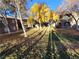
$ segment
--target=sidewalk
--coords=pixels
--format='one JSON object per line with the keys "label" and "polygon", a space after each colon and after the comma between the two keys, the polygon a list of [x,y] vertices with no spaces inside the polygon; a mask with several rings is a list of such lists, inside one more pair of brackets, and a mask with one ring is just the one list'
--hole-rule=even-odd
{"label": "sidewalk", "polygon": [[18,30],[20,31],[12,32],[10,34],[8,33],[0,34],[0,38],[11,35],[18,34],[19,34],[23,32],[22,30]]}

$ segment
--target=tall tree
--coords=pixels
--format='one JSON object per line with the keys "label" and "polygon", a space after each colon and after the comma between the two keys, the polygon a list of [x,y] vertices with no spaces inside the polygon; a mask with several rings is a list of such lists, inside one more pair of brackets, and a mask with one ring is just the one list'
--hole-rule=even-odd
{"label": "tall tree", "polygon": [[25,28],[23,24],[21,12],[21,7],[24,2],[24,0],[20,0],[19,2],[19,0],[15,0],[15,2],[17,10],[18,16],[19,16],[22,27],[24,34],[25,37],[27,37]]}
{"label": "tall tree", "polygon": [[47,18],[47,14],[50,10],[46,4],[37,4],[37,3],[33,5],[31,9],[32,14],[36,17],[34,18],[38,18],[35,20],[38,21],[40,23],[49,21],[45,18]]}
{"label": "tall tree", "polygon": [[[62,13],[62,12],[66,11],[68,15],[69,12],[69,14],[74,20],[76,24],[76,28],[78,28],[78,22],[79,18],[78,20],[79,14],[79,0],[64,0],[62,4],[58,7],[58,12]],[[63,11],[60,11],[61,10]],[[74,15],[74,13],[75,13],[75,14]]]}
{"label": "tall tree", "polygon": [[50,9],[46,4],[41,4],[37,3],[33,5],[31,9],[32,14],[34,15],[34,20],[35,18],[37,22],[38,20],[39,24],[40,24],[44,23],[42,24],[47,23],[51,22],[52,24],[53,21],[56,22],[59,20],[59,15],[55,12],[51,10]]}

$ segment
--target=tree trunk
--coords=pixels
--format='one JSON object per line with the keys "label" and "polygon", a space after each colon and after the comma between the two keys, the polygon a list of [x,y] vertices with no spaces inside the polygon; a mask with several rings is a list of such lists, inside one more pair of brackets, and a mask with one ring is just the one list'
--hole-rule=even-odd
{"label": "tree trunk", "polygon": [[75,20],[76,24],[76,29],[78,29],[78,20],[76,20],[76,19],[71,13],[72,18]]}
{"label": "tree trunk", "polygon": [[23,24],[22,17],[20,11],[19,1],[17,0],[15,0],[17,9],[17,13],[18,13],[20,19],[19,19],[21,23],[24,34],[24,37],[27,37],[24,25]]}
{"label": "tree trunk", "polygon": [[15,10],[15,16],[16,28],[17,32],[19,30],[18,26],[17,17],[17,12]]}
{"label": "tree trunk", "polygon": [[10,34],[10,30],[8,24],[6,12],[5,10],[5,19],[7,22],[6,27],[9,34]]}
{"label": "tree trunk", "polygon": [[76,22],[76,29],[79,30],[78,25],[78,19]]}
{"label": "tree trunk", "polygon": [[6,14],[6,10],[4,10],[4,14],[2,14],[3,18],[3,24],[5,25],[5,29],[7,29],[7,31],[10,35],[10,30],[8,26],[7,15]]}

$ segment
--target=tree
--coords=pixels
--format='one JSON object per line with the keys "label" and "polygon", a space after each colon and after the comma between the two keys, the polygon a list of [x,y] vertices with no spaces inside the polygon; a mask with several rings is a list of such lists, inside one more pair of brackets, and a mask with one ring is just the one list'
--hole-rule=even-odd
{"label": "tree", "polygon": [[35,20],[39,22],[40,25],[44,23],[49,23],[51,20],[51,24],[53,21],[56,22],[59,20],[59,15],[55,12],[51,10],[50,9],[47,5],[43,3],[44,4],[38,4],[36,3],[32,6],[31,11],[33,16]]}
{"label": "tree", "polygon": [[53,13],[53,19],[55,22],[59,20],[59,15],[57,13]]}
{"label": "tree", "polygon": [[[23,13],[22,11],[25,11],[25,7],[24,6],[26,2],[26,0],[3,0],[1,1],[5,4],[4,5],[9,7],[9,10],[11,7],[11,9],[15,14],[15,21],[17,18],[18,17],[20,18],[20,23],[21,21],[22,28],[24,32],[26,38],[26,34],[25,30],[22,19],[22,14],[26,13],[25,12]],[[18,16],[16,15],[18,14]],[[21,12],[22,12],[22,13],[21,14]]]}
{"label": "tree", "polygon": [[76,29],[78,29],[78,24],[79,18],[76,19],[74,15],[72,14],[75,14],[77,17],[77,13],[73,12],[75,13],[72,13],[66,14],[70,17],[71,16],[74,20],[76,24]]}
{"label": "tree", "polygon": [[39,4],[35,3],[31,8],[31,12],[34,14],[37,14],[35,13],[39,12]]}
{"label": "tree", "polygon": [[[26,32],[23,24],[23,21],[22,21],[21,8],[20,8],[21,2],[23,3],[24,1],[23,0],[22,1],[15,0],[15,4],[16,4],[17,12],[20,19],[19,19],[21,23],[24,34],[24,36],[27,37]],[[23,1],[23,2],[22,1]]]}
{"label": "tree", "polygon": [[46,4],[36,4],[38,3],[35,4],[32,6],[31,11],[37,22],[38,21],[41,25],[41,23],[48,22],[47,15],[47,14],[50,10]]}
{"label": "tree", "polygon": [[31,26],[33,27],[33,16],[29,16],[28,20],[27,21],[28,27]]}
{"label": "tree", "polygon": [[[62,3],[57,9],[58,12],[69,11],[69,12],[78,11],[79,11],[79,0],[64,0]],[[62,11],[60,11],[60,10],[61,10]]]}
{"label": "tree", "polygon": [[[62,12],[66,11],[68,15],[70,15],[74,20],[76,24],[76,28],[78,28],[78,17],[79,17],[79,0],[66,0],[58,7],[58,12],[60,12],[62,14]],[[62,12],[60,10],[62,10]],[[77,15],[75,16],[75,15]],[[76,16],[78,16],[76,17]]]}

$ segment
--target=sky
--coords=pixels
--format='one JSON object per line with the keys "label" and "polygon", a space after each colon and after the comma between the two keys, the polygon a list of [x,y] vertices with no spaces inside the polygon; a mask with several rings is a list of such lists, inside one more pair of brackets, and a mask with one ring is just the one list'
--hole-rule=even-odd
{"label": "sky", "polygon": [[[56,8],[64,1],[62,0],[31,0],[33,1],[29,0],[28,1],[26,4],[26,8],[30,9],[35,3],[43,3],[47,4],[48,7],[52,10],[56,10]],[[12,16],[12,12],[11,14],[10,11],[7,11],[8,15],[11,16]]]}
{"label": "sky", "polygon": [[32,2],[28,1],[26,6],[28,9],[35,3],[44,3],[48,5],[49,8],[50,6],[51,10],[56,10],[57,7],[61,4],[63,0],[33,0],[31,1]]}

